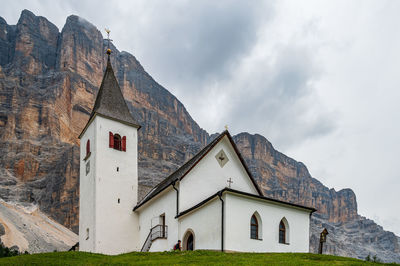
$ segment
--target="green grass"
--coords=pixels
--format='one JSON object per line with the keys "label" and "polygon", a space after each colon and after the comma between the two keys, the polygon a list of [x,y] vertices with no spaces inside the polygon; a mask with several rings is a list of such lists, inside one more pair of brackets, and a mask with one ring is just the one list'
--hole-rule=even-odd
{"label": "green grass", "polygon": [[59,252],[17,256],[0,259],[0,264],[5,265],[112,265],[126,265],[130,264],[137,265],[235,265],[377,265],[377,263],[368,262],[351,258],[342,257],[327,255],[322,255],[303,253],[224,253],[213,251],[188,251],[186,252],[171,252],[145,253],[135,252],[115,256],[111,256],[82,252]]}

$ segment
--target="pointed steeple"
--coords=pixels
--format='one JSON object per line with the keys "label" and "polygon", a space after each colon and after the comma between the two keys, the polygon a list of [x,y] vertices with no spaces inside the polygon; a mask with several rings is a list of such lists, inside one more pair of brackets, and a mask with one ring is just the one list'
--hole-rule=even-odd
{"label": "pointed steeple", "polygon": [[80,135],[81,136],[86,130],[89,125],[96,115],[98,115],[130,125],[135,127],[140,128],[140,126],[135,120],[132,116],[126,103],[114,73],[113,69],[111,65],[110,58],[111,51],[109,48],[107,51],[108,58],[107,61],[107,65],[100,88],[97,95],[95,103],[90,116],[89,120],[87,124]]}
{"label": "pointed steeple", "polygon": [[117,81],[115,77],[113,69],[111,65],[110,59],[110,55],[108,54],[107,66],[105,71],[101,85],[97,95],[96,99],[91,115],[92,118],[96,113],[107,117],[139,127],[137,123],[132,116],[124,99],[121,91]]}

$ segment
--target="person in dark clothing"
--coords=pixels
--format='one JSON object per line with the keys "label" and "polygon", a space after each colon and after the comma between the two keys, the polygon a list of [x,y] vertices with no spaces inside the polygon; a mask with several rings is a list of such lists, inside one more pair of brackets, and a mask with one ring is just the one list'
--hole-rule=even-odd
{"label": "person in dark clothing", "polygon": [[175,250],[179,250],[180,252],[181,248],[181,240],[177,240],[179,241],[175,244],[174,249]]}

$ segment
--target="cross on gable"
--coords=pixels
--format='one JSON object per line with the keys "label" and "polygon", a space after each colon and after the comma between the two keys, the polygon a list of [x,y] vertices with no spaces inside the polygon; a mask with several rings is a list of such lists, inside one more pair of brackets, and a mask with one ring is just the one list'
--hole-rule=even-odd
{"label": "cross on gable", "polygon": [[231,185],[233,182],[231,178],[230,177],[227,181],[228,183],[228,187],[231,188]]}

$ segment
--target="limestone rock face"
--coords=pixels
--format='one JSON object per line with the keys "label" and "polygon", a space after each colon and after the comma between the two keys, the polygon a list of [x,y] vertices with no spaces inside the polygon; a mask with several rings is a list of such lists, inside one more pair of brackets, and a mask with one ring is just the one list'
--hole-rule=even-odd
{"label": "limestone rock face", "polygon": [[344,189],[337,192],[333,189],[329,189],[317,180],[311,177],[305,165],[290,158],[274,149],[271,143],[261,135],[251,135],[247,133],[240,133],[234,137],[235,142],[243,155],[253,175],[261,186],[266,196],[307,206],[312,206],[327,217],[329,222],[344,222],[354,219],[357,215],[357,205],[355,193],[350,189]]}
{"label": "limestone rock face", "polygon": [[28,74],[38,75],[55,67],[57,47],[59,36],[59,32],[57,27],[45,18],[36,16],[28,10],[24,10],[22,13],[20,18],[16,27],[15,44],[10,45],[14,48],[13,63],[19,66],[19,69]]}
{"label": "limestone rock face", "polygon": [[[1,54],[0,77],[0,188],[0,197],[7,201],[25,202],[39,205],[41,209],[56,220],[77,232],[79,221],[79,143],[78,136],[88,120],[103,74],[106,63],[105,51],[107,43],[103,39],[101,33],[90,23],[76,16],[69,16],[61,32],[43,17],[37,17],[29,11],[24,10],[17,25],[10,26],[0,17],[0,44]],[[143,126],[139,132],[139,166],[141,189],[155,185],[199,150],[208,141],[208,134],[195,123],[182,104],[170,93],[151,78],[144,70],[135,57],[125,52],[120,52],[113,46],[112,62],[116,75],[133,116]]]}
{"label": "limestone rock face", "polygon": [[400,238],[391,232],[386,231],[380,226],[373,221],[364,217],[358,215],[354,219],[343,222],[331,223],[326,220],[323,215],[317,214],[313,215],[311,222],[310,252],[317,253],[318,251],[319,239],[319,233],[322,232],[323,228],[327,228],[329,233],[323,249],[324,254],[334,254],[342,256],[353,257],[364,259],[369,255],[372,257],[376,255],[380,261],[389,262],[400,262]]}
{"label": "limestone rock face", "polygon": [[[9,25],[0,16],[0,199],[36,205],[53,219],[77,232],[79,221],[79,143],[78,136],[88,120],[106,65],[106,42],[97,28],[85,20],[76,16],[69,16],[60,34],[56,26],[42,17],[38,17],[25,9],[16,25]],[[144,195],[147,190],[161,181],[201,149],[213,138],[194,121],[179,100],[155,81],[143,68],[134,56],[126,52],[120,52],[111,44],[112,52],[111,61],[118,81],[133,117],[142,127],[139,131],[139,195]],[[313,220],[311,243],[313,251],[320,224],[328,225],[335,229],[333,233],[335,239],[345,236],[342,244],[328,250],[337,254],[346,251],[349,256],[360,256],[366,254],[362,251],[365,238],[350,239],[358,227],[362,228],[361,219],[357,212],[356,196],[351,189],[337,191],[328,188],[311,176],[304,165],[275,150],[263,136],[241,133],[234,138],[251,171],[267,196],[317,208],[318,212]],[[382,249],[388,258],[394,258],[398,249],[384,249],[397,240],[371,221],[369,228],[371,239],[376,236],[377,245],[370,246],[378,254]],[[343,225],[351,227],[355,230],[343,230]],[[356,248],[347,249],[350,244]]]}

